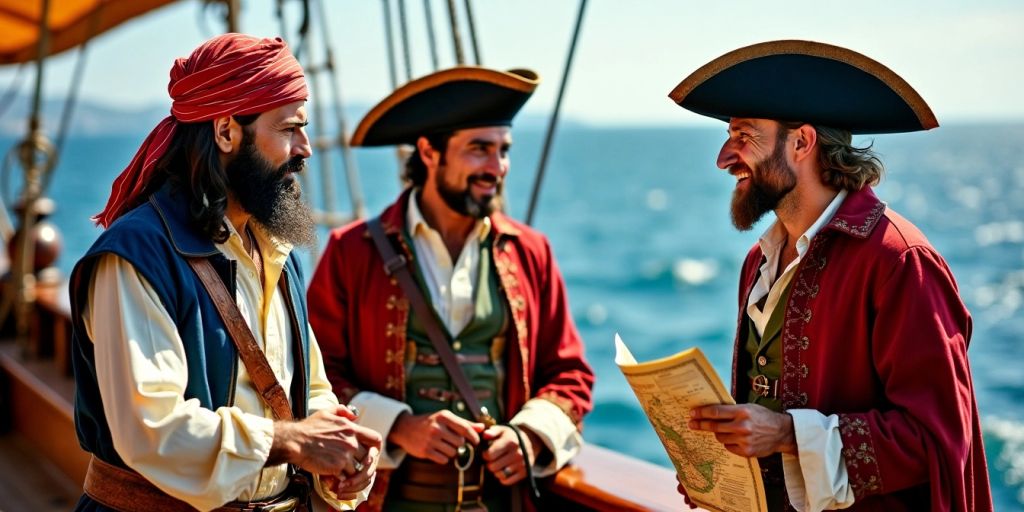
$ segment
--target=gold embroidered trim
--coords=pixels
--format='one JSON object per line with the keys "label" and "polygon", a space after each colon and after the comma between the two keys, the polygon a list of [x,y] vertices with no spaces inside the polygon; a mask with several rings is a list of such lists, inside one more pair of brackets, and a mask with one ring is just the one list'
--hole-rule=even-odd
{"label": "gold embroidered trim", "polygon": [[874,450],[870,433],[870,425],[863,418],[847,415],[840,415],[839,427],[844,447],[842,451],[843,457],[850,476],[850,483],[857,499],[861,498],[867,494],[881,491],[881,477],[876,454]]}
{"label": "gold embroidered trim", "polygon": [[824,254],[831,239],[824,231],[813,239],[804,259],[798,267],[794,280],[789,300],[786,306],[782,335],[783,351],[783,364],[780,397],[784,408],[803,407],[809,403],[809,395],[801,390],[802,380],[809,376],[810,369],[802,360],[803,353],[811,346],[812,341],[805,333],[806,325],[810,323],[813,317],[813,301],[817,296],[820,289],[818,282],[827,262]]}
{"label": "gold embroidered trim", "polygon": [[845,219],[834,219],[830,225],[836,229],[861,238],[866,238],[874,228],[877,223],[882,216],[886,208],[885,203],[880,202],[872,208],[862,225],[856,226],[852,226],[847,223]]}

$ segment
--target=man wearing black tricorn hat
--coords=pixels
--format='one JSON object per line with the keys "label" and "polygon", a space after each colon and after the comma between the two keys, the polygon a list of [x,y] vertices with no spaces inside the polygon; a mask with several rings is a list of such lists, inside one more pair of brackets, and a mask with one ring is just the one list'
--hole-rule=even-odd
{"label": "man wearing black tricorn hat", "polygon": [[741,272],[738,323],[733,369],[733,395],[739,405],[706,406],[692,410],[690,428],[709,431],[733,453],[760,459],[770,509],[809,510],[844,508],[863,510],[992,510],[980,424],[966,352],[972,323],[947,264],[917,228],[878,199],[870,187],[880,181],[884,166],[870,147],[853,147],[850,134],[907,132],[935,128],[938,123],[923,99],[900,77],[877,62],[847,49],[809,41],[773,41],[736,50],[710,62],[683,80],[669,96],[687,110],[728,122],[728,135],[716,164],[736,179],[731,210],[735,227],[745,231],[770,210],[777,218],[748,253]]}
{"label": "man wearing black tricorn hat", "polygon": [[328,376],[341,401],[360,406],[360,423],[380,432],[385,440],[377,482],[367,507],[388,510],[511,510],[524,494],[505,488],[553,473],[580,450],[580,418],[590,410],[593,375],[568,307],[565,287],[546,237],[502,214],[496,202],[509,167],[510,123],[539,82],[536,74],[527,70],[496,71],[477,67],[460,67],[437,72],[408,83],[384,99],[365,116],[352,137],[353,146],[415,145],[403,175],[411,185],[377,218],[334,230],[308,290],[311,322],[323,349]]}

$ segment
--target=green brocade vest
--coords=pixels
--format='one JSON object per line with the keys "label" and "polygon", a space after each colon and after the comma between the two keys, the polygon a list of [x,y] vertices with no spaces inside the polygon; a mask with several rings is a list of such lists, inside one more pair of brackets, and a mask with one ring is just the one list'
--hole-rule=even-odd
{"label": "green brocade vest", "polygon": [[782,366],[782,350],[781,335],[784,318],[784,314],[792,287],[792,281],[790,281],[780,298],[778,303],[769,319],[762,336],[758,336],[753,320],[746,314],[746,319],[748,323],[748,335],[745,347],[745,355],[750,358],[748,377],[751,383],[759,380],[767,386],[769,396],[763,396],[748,386],[748,403],[761,405],[775,412],[782,412],[782,404],[778,397],[778,383],[781,376]]}
{"label": "green brocade vest", "polygon": [[[745,356],[749,357],[748,384],[748,403],[761,405],[775,412],[784,412],[779,397],[779,385],[782,369],[782,347],[781,336],[785,313],[792,286],[792,279],[782,294],[766,325],[763,335],[759,337],[753,320],[746,314],[748,336],[745,348]],[[773,511],[786,509],[786,494],[780,454],[758,459],[763,474],[768,509]],[[761,383],[769,396],[758,393],[750,383]]]}
{"label": "green brocade vest", "polygon": [[[507,303],[500,289],[499,277],[494,268],[491,256],[493,236],[488,236],[480,245],[480,266],[477,286],[475,290],[475,305],[473,318],[461,332],[450,336],[452,349],[461,360],[460,365],[470,384],[476,392],[478,400],[499,423],[505,420],[502,402],[504,335],[507,329]],[[406,402],[412,409],[414,414],[427,414],[443,410],[448,410],[463,418],[475,421],[443,365],[436,359],[436,353],[419,318],[410,310],[407,334],[406,367]],[[419,267],[413,264],[417,281],[429,304],[430,298]],[[407,240],[408,248],[415,245]]]}

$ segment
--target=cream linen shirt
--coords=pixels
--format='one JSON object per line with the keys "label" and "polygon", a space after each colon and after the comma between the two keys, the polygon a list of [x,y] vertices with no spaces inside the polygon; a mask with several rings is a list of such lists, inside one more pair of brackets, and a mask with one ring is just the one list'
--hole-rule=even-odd
{"label": "cream linen shirt", "polygon": [[[453,262],[440,234],[426,222],[418,205],[416,192],[410,195],[406,220],[411,233],[419,267],[429,292],[431,301],[440,318],[450,333],[459,333],[473,319],[475,290],[479,281],[480,245],[490,233],[491,223],[489,218],[480,219],[471,231],[456,262]],[[576,454],[582,445],[582,439],[575,425],[563,411],[551,402],[541,399],[530,399],[508,423],[527,428],[539,437],[553,455],[551,462],[544,466],[534,466],[533,473],[538,477],[550,476]],[[387,443],[387,436],[400,413],[412,411],[407,404],[373,392],[363,391],[355,395],[351,401],[361,412],[360,423],[381,433],[385,441],[380,463],[382,469],[396,468],[406,456],[404,451]]]}
{"label": "cream linen shirt", "polygon": [[[818,411],[809,409],[790,409],[785,411],[792,416],[799,455],[782,454],[786,487],[792,506],[800,512],[847,508],[853,504],[854,498],[842,452],[842,442],[838,427],[838,415],[825,416]],[[797,256],[776,279],[776,274],[786,236],[785,228],[776,220],[757,241],[766,259],[759,269],[759,277],[748,299],[746,310],[754,324],[759,336],[763,333],[772,314],[814,237],[833,217],[848,193],[842,189],[806,232],[801,235],[796,242]],[[765,302],[763,311],[757,306],[763,297]]]}
{"label": "cream linen shirt", "polygon": [[[201,407],[197,399],[184,400],[188,369],[183,343],[173,321],[152,286],[125,260],[113,254],[102,255],[92,276],[89,298],[82,314],[86,331],[94,343],[97,379],[115,448],[126,464],[167,493],[201,510],[216,508],[229,501],[263,499],[283,492],[288,484],[287,464],[264,468],[273,442],[273,415],[254,389],[244,365],[239,360],[234,405],[211,410]],[[231,228],[229,240],[216,246],[228,259],[238,261],[236,303],[286,393],[290,392],[294,361],[290,318],[276,285],[292,247],[265,234],[255,225],[252,229],[264,259],[265,284],[260,283],[256,266],[245,250],[240,235]],[[309,334],[310,356],[310,413],[338,405],[325,374],[318,346],[311,330]],[[329,504],[349,511],[368,497],[369,486],[353,501],[340,501],[315,478],[315,487]]]}

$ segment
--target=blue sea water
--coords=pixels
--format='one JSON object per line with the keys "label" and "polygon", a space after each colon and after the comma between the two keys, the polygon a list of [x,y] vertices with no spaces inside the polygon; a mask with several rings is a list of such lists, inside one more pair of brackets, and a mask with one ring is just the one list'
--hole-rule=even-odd
{"label": "blue sea water", "polygon": [[[701,347],[724,379],[729,378],[739,266],[747,250],[767,224],[765,220],[750,232],[737,233],[728,220],[728,204],[734,180],[713,165],[725,132],[722,128],[568,128],[559,133],[543,188],[535,225],[549,236],[568,285],[573,314],[587,344],[588,357],[597,372],[596,407],[585,423],[588,441],[666,466],[668,462],[655,434],[613,361],[613,334],[620,332],[639,360],[665,356],[694,345]],[[962,296],[974,316],[974,333],[969,353],[985,432],[986,447],[997,510],[1024,509],[1024,328],[1024,162],[1018,157],[1024,141],[1024,124],[946,126],[928,133],[879,136],[870,140],[888,166],[888,175],[876,191],[890,206],[917,224],[949,262],[959,282]],[[130,137],[71,138],[49,192],[59,206],[52,220],[62,229],[66,247],[59,265],[66,273],[99,232],[87,219],[104,206],[112,179],[130,159],[144,134]],[[399,193],[394,149],[369,149],[355,151],[369,211],[378,212]],[[516,131],[512,170],[506,187],[510,214],[523,217],[534,177],[542,132],[526,129]],[[313,160],[307,192],[319,203],[322,193]],[[349,208],[343,176],[333,176],[342,209]],[[336,172],[342,165],[336,154],[331,161]],[[0,140],[0,149],[10,147],[11,140]],[[17,187],[16,175],[7,187]]]}

